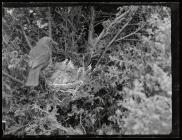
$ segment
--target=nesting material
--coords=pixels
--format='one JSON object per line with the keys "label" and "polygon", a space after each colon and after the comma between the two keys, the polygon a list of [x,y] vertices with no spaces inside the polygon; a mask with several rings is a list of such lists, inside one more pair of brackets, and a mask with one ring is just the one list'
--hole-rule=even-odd
{"label": "nesting material", "polygon": [[51,90],[58,91],[63,91],[67,92],[69,91],[73,92],[79,88],[83,83],[83,79],[84,75],[83,68],[76,68],[74,65],[71,61],[66,60],[60,63],[55,64],[56,69],[54,73],[52,75],[47,81],[48,84]]}

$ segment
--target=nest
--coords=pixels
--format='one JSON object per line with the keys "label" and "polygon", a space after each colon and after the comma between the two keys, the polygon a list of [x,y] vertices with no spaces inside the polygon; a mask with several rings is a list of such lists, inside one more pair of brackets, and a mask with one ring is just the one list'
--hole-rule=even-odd
{"label": "nest", "polygon": [[50,90],[58,92],[59,91],[65,92],[69,92],[73,93],[77,91],[82,84],[84,83],[83,81],[84,77],[83,68],[76,68],[70,60],[68,64],[67,63],[68,60],[66,60],[60,63],[56,63],[55,66],[55,71],[46,81],[46,82],[48,85]]}

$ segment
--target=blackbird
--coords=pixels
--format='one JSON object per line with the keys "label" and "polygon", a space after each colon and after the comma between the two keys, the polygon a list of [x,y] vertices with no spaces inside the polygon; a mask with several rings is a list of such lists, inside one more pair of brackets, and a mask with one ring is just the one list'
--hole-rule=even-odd
{"label": "blackbird", "polygon": [[32,48],[29,54],[30,55],[30,59],[29,64],[30,69],[27,81],[25,84],[27,86],[38,86],[39,82],[39,77],[40,71],[46,68],[50,63],[52,59],[52,45],[58,45],[55,41],[51,40],[53,39],[49,37],[42,37],[38,42],[35,47]]}

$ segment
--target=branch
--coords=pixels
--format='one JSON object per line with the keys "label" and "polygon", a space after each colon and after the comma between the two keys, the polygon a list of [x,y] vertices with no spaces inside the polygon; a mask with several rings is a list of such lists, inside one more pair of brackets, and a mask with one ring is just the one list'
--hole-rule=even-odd
{"label": "branch", "polygon": [[116,42],[120,41],[136,33],[142,29],[145,25],[143,25],[143,26],[139,28],[135,31],[121,38],[116,40]]}
{"label": "branch", "polygon": [[101,20],[96,23],[95,23],[94,27],[95,27],[100,24],[101,24],[106,20],[104,19],[102,20]]}
{"label": "branch", "polygon": [[53,38],[52,37],[52,33],[51,22],[51,9],[52,8],[48,7],[48,19],[49,31],[49,37]]}
{"label": "branch", "polygon": [[61,124],[54,126],[58,129],[65,131],[67,133],[72,135],[73,134],[80,134],[80,133],[71,128],[67,128],[63,126]]}
{"label": "branch", "polygon": [[40,30],[47,35],[50,34],[48,33],[44,30],[41,28],[38,29]]}
{"label": "branch", "polygon": [[91,19],[90,23],[89,28],[88,40],[89,44],[91,44],[93,47],[93,39],[94,27],[95,13],[94,7],[93,6],[90,8],[91,12]]}
{"label": "branch", "polygon": [[[71,25],[72,29],[76,32],[76,28],[75,27],[72,23],[68,17],[67,20],[70,25]],[[55,11],[61,16],[62,17],[61,13],[59,11]],[[61,18],[65,21],[63,22],[66,22],[64,18]],[[56,26],[57,26],[57,25],[56,24]]]}
{"label": "branch", "polygon": [[103,29],[99,36],[97,38],[94,44],[94,48],[97,44],[101,39],[104,35],[105,31],[105,29]]}
{"label": "branch", "polygon": [[21,81],[15,78],[3,71],[2,70],[2,74],[3,74],[16,82],[20,83],[20,84],[24,85],[25,84]]}
{"label": "branch", "polygon": [[35,43],[37,42],[37,41],[29,37],[28,38],[28,39]]}
{"label": "branch", "polygon": [[[24,25],[20,24],[20,27],[22,31],[27,43],[30,49],[31,47],[32,49],[32,46],[23,28],[23,26]],[[6,25],[6,20],[3,18],[4,25],[5,23]],[[14,44],[10,41],[10,42],[13,46],[15,48]],[[5,34],[7,35],[6,31]],[[9,28],[8,25],[7,27]],[[8,36],[9,36],[9,35],[8,34]]]}
{"label": "branch", "polygon": [[100,61],[101,59],[104,55],[108,48],[109,48],[119,35],[125,28],[129,23],[131,21],[132,17],[128,20],[128,21],[118,32],[109,43],[106,47],[102,54],[100,56],[95,66],[96,67]]}
{"label": "branch", "polygon": [[69,32],[68,23],[68,13],[67,12],[68,8],[66,8],[67,10],[66,9],[65,20],[64,18],[65,22],[66,29],[66,33],[65,37],[66,35],[65,40],[65,52],[67,52],[68,47],[68,43],[69,39],[68,36]]}
{"label": "branch", "polygon": [[2,37],[3,35],[2,42],[4,43],[8,46],[10,45],[7,43],[11,43],[11,45],[15,48],[16,48],[12,42],[11,40],[10,42],[10,37],[9,36],[3,28],[2,31]]}
{"label": "branch", "polygon": [[75,33],[76,31],[76,29],[72,23],[69,18],[67,20],[68,22],[71,26],[74,31]]}
{"label": "branch", "polygon": [[122,39],[125,40],[136,41],[140,41],[142,40],[136,39]]}
{"label": "branch", "polygon": [[28,45],[30,49],[33,48],[33,47],[30,42],[23,28],[23,25],[20,25],[24,36]]}
{"label": "branch", "polygon": [[106,30],[107,30],[112,27],[112,25],[116,23],[121,21],[121,17],[122,18],[127,14],[128,14],[131,9],[128,10],[118,17],[111,23],[110,24],[107,28],[108,29],[103,29],[99,36],[97,38],[94,44],[95,47],[97,44],[101,39],[104,35],[105,31]]}
{"label": "branch", "polygon": [[33,109],[37,109],[49,115],[50,113],[40,108],[35,104],[34,105],[32,108]]}
{"label": "branch", "polygon": [[82,114],[80,114],[80,124],[83,130],[84,134],[86,134],[86,131],[82,124]]}
{"label": "branch", "polygon": [[111,28],[113,24],[114,24],[121,21],[124,16],[129,13],[131,9],[128,10],[118,17],[116,17],[114,21],[107,27],[107,29]]}
{"label": "branch", "polygon": [[18,129],[12,130],[11,131],[4,133],[7,135],[11,135],[9,134],[15,133],[19,130],[33,123],[31,122],[23,126],[16,128]]}

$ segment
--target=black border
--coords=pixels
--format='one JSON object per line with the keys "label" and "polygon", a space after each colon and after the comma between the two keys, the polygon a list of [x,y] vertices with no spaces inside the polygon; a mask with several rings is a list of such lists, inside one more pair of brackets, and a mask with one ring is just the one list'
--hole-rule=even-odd
{"label": "black border", "polygon": [[[90,6],[96,6],[94,5],[104,6],[129,5],[156,5],[167,6],[171,8],[171,42],[172,62],[172,130],[171,134],[167,135],[114,135],[110,136],[106,135],[85,135],[80,136],[80,135],[76,136],[71,135],[55,136],[49,136],[52,138],[179,138],[180,134],[180,108],[179,110],[180,103],[180,99],[179,101],[180,94],[179,90],[180,86],[179,77],[179,64],[180,60],[179,56],[180,56],[179,52],[180,42],[179,38],[180,36],[180,3],[178,2],[127,2],[3,2],[1,7],[17,7],[15,8],[22,7],[45,7],[52,6],[50,7],[65,6],[77,6],[81,5],[81,6],[85,5]],[[47,136],[27,136],[30,138],[47,138]],[[10,136],[4,136],[0,138],[16,138],[18,137],[8,135]],[[25,138],[27,137],[26,135]]]}

